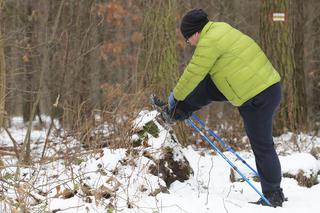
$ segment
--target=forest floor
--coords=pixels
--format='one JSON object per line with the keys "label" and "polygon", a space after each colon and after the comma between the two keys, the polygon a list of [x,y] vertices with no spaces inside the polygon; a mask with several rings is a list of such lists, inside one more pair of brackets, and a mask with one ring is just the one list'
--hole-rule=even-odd
{"label": "forest floor", "polygon": [[[202,148],[196,145],[184,147],[177,143],[174,135],[163,127],[155,118],[157,113],[153,111],[143,111],[133,124],[135,130],[130,137],[135,146],[130,149],[111,149],[107,147],[94,151],[85,149],[78,140],[62,131],[53,131],[49,138],[49,145],[45,153],[45,161],[39,162],[42,152],[47,132],[47,127],[36,128],[38,125],[36,121],[31,135],[32,145],[31,153],[33,164],[28,166],[17,166],[17,159],[13,156],[1,156],[0,167],[0,212],[50,212],[54,213],[103,212],[111,213],[116,212],[125,212],[176,213],[180,212],[197,213],[215,212],[220,213],[229,213],[256,212],[265,213],[278,212],[284,213],[319,212],[320,206],[319,200],[320,194],[320,138],[305,134],[295,135],[291,133],[287,133],[275,138],[275,145],[279,154],[283,173],[282,186],[288,201],[284,203],[282,208],[274,208],[255,205],[247,202],[259,200],[258,194],[245,182],[239,176],[234,174],[225,160],[208,148]],[[20,118],[13,118],[9,132],[19,145],[23,142],[26,132],[26,128]],[[260,184],[258,178],[238,161],[231,152],[224,152],[249,179],[260,190]],[[14,146],[6,131],[0,130],[0,144],[1,148]],[[252,151],[240,151],[239,154],[255,169]],[[151,121],[157,126],[157,132],[141,131]],[[179,174],[172,165],[179,165],[186,169],[184,174]],[[96,129],[107,134],[106,124]],[[162,171],[154,168],[158,166],[163,166]],[[163,160],[169,156],[172,160]]]}

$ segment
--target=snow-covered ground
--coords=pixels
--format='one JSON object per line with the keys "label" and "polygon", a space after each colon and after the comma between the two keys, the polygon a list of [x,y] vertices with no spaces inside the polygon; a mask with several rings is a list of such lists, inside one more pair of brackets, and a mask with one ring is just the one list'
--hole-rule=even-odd
{"label": "snow-covered ground", "polygon": [[[141,129],[148,121],[154,121],[159,130],[157,137],[145,132],[144,142],[132,150],[120,149],[113,150],[106,148],[96,153],[89,153],[80,146],[78,141],[71,137],[51,137],[49,148],[45,155],[55,160],[40,164],[35,163],[27,168],[22,168],[17,173],[16,160],[8,156],[1,156],[0,197],[0,212],[18,212],[24,202],[31,212],[57,212],[61,213],[90,212],[122,212],[175,213],[179,212],[198,213],[214,212],[219,213],[239,213],[258,212],[262,213],[281,212],[291,213],[304,211],[312,213],[320,213],[320,183],[309,187],[300,186],[297,180],[293,178],[299,176],[308,178],[312,177],[320,182],[320,161],[310,154],[312,148],[320,147],[320,138],[304,135],[294,136],[291,132],[274,139],[279,154],[284,176],[282,186],[288,201],[284,203],[282,208],[274,208],[254,205],[247,202],[259,200],[259,196],[249,185],[236,175],[235,182],[230,182],[230,168],[228,163],[218,155],[213,154],[212,150],[205,149],[194,146],[182,147],[175,141],[175,137],[159,124],[154,118],[157,112],[140,112],[140,116],[135,122],[135,129]],[[189,179],[183,182],[175,181],[168,188],[162,174],[156,175],[150,172],[150,168],[160,162],[164,155],[172,153],[173,160],[179,162],[188,161],[193,172]],[[38,128],[33,130],[31,138],[34,143],[32,149],[34,159],[38,159],[41,154],[47,129]],[[9,131],[18,143],[22,143],[26,131],[20,118],[15,118]],[[254,175],[237,160],[231,152],[224,152],[251,181],[260,190],[260,183],[255,181]],[[12,146],[12,142],[5,131],[0,130],[0,147]],[[238,152],[249,164],[255,168],[253,154],[248,151]],[[72,163],[65,157],[60,159],[56,152],[76,156]],[[131,138],[132,142],[138,140],[140,136],[134,134]]]}

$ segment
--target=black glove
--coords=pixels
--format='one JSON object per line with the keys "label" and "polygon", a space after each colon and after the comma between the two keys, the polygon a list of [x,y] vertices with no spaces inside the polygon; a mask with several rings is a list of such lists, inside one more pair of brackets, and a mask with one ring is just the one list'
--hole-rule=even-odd
{"label": "black glove", "polygon": [[189,118],[192,114],[192,112],[186,112],[180,109],[179,107],[179,103],[178,102],[177,106],[170,111],[168,111],[168,113],[170,117],[172,120],[183,121]]}

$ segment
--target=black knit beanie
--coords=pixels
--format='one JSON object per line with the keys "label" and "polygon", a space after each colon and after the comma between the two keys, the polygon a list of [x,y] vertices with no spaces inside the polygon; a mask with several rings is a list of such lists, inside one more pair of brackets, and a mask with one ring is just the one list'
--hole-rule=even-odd
{"label": "black knit beanie", "polygon": [[181,22],[180,28],[181,32],[186,39],[187,39],[195,33],[197,32],[201,32],[201,31],[205,25],[209,22],[208,17],[208,15],[201,9],[193,9],[185,14]]}

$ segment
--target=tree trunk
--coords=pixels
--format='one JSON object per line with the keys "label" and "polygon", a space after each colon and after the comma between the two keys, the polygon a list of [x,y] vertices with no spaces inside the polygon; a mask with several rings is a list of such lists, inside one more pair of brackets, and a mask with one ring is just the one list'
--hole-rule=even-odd
{"label": "tree trunk", "polygon": [[2,27],[3,21],[2,13],[3,14],[2,8],[3,4],[3,0],[0,0],[0,128],[5,126],[5,111],[6,91],[6,65],[5,60],[4,43],[4,39],[2,35],[2,31],[3,25]]}
{"label": "tree trunk", "polygon": [[311,42],[310,48],[307,52],[311,52],[310,57],[311,60],[307,62],[309,62],[310,70],[309,75],[311,79],[311,102],[310,100],[311,110],[310,119],[315,125],[314,127],[318,132],[319,135],[320,123],[320,104],[319,100],[320,94],[320,35],[319,37],[320,31],[320,17],[319,13],[320,7],[320,2],[314,2],[316,1],[312,2],[311,1],[311,6],[316,8],[313,8],[314,13],[311,14],[311,34],[310,38]]}
{"label": "tree trunk", "polygon": [[[0,29],[0,128],[5,126],[5,109],[6,91],[6,66],[5,62],[4,43],[4,38],[2,37],[1,30],[1,26]],[[0,0],[0,4],[1,6],[1,2]]]}
{"label": "tree trunk", "polygon": [[[142,1],[145,3],[144,20],[142,28],[144,36],[139,62],[140,72],[139,77],[141,86],[140,89],[147,88],[152,88],[155,94],[159,95],[162,99],[166,100],[170,90],[173,88],[178,78],[177,54],[176,47],[176,23],[175,19],[177,2],[176,0],[165,0],[161,1],[155,0]],[[175,129],[179,140],[183,145],[187,143],[186,129],[183,124],[179,124]]]}
{"label": "tree trunk", "polygon": [[295,88],[297,96],[296,97],[297,106],[298,108],[296,114],[297,130],[301,130],[300,131],[304,130],[309,129],[308,121],[308,115],[306,87],[305,79],[306,79],[305,75],[304,66],[304,21],[305,23],[304,16],[304,6],[305,0],[296,0],[291,2],[292,6],[291,14],[292,14],[291,18],[293,23],[293,27],[292,31],[294,32],[294,47],[295,71],[293,77],[297,83],[297,87]]}
{"label": "tree trunk", "polygon": [[40,50],[41,54],[41,58],[42,58],[40,67],[41,69],[44,73],[44,81],[46,82],[43,89],[44,89],[43,93],[48,95],[42,97],[41,101],[41,105],[44,112],[48,113],[49,112],[53,102],[51,98],[51,95],[54,90],[53,90],[51,81],[54,79],[50,79],[51,69],[50,70],[51,64],[51,58],[50,39],[50,32],[49,27],[50,29],[51,25],[49,22],[49,18],[51,15],[52,11],[50,11],[50,4],[51,4],[50,0],[43,0],[39,2],[38,2],[40,11],[44,11],[40,14],[39,21],[40,21],[39,26],[39,30],[35,32],[40,41],[40,42],[44,44]]}
{"label": "tree trunk", "polygon": [[[303,7],[302,0],[295,1],[285,0],[280,1],[274,0],[270,0],[268,1],[263,1],[261,6],[260,27],[260,35],[262,46],[268,56],[275,67],[279,72],[282,78],[283,93],[283,97],[276,123],[278,133],[289,129],[291,131],[300,131],[305,128],[306,119],[305,96],[305,88],[303,67],[301,64],[303,55],[303,29],[301,29],[303,21]],[[285,21],[272,21],[273,13],[278,13],[280,12],[285,13]]]}
{"label": "tree trunk", "polygon": [[33,8],[32,1],[28,0],[24,2],[25,10],[26,8],[26,13],[24,18],[26,27],[25,36],[26,43],[25,44],[25,51],[22,57],[22,59],[24,63],[24,78],[23,97],[23,105],[22,103],[23,109],[23,118],[24,122],[33,121],[33,116],[31,119],[30,115],[31,117],[32,106],[35,100],[35,92],[34,87],[35,89],[34,73],[35,71],[33,65],[33,48],[32,50],[33,41],[32,43],[34,30],[33,12]]}
{"label": "tree trunk", "polygon": [[145,2],[145,14],[143,26],[143,30],[144,38],[142,46],[142,52],[140,58],[140,66],[141,70],[140,77],[142,84],[141,83],[142,88],[152,86],[155,92],[163,97],[166,97],[176,81],[178,76],[176,44],[176,24],[175,20],[176,8],[176,0],[165,0],[161,1],[155,0],[149,0]]}

